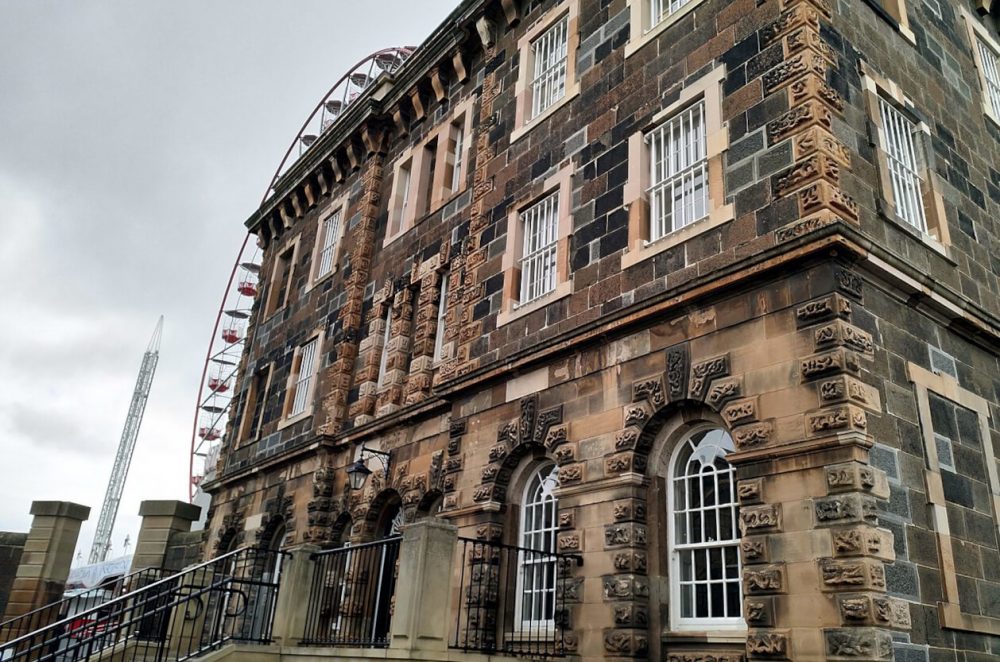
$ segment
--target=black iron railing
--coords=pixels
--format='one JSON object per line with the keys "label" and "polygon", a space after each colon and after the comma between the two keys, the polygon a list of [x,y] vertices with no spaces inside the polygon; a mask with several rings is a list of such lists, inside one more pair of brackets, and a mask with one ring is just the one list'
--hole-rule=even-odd
{"label": "black iron railing", "polygon": [[315,564],[313,582],[310,593],[303,644],[360,647],[386,647],[389,643],[389,634],[396,580],[396,571],[401,538],[395,537],[375,542],[314,553],[310,560]]}
{"label": "black iron railing", "polygon": [[179,662],[217,648],[230,641],[270,643],[282,562],[286,553],[246,547],[149,584],[104,603],[22,635],[0,646],[0,660],[15,662],[66,662],[79,660],[125,662],[152,660],[160,662]]}
{"label": "black iron railing", "polygon": [[159,568],[146,568],[129,574],[111,579],[95,587],[61,599],[0,623],[0,644],[10,641],[20,636],[34,631],[94,606],[98,606],[124,594],[141,588],[162,578],[168,573]]}
{"label": "black iron railing", "polygon": [[566,632],[570,625],[566,600],[566,586],[571,576],[571,567],[582,565],[582,556],[541,551],[460,537],[457,542],[461,567],[457,569],[459,587],[455,631],[450,647],[467,651],[535,656],[562,656],[566,650]]}

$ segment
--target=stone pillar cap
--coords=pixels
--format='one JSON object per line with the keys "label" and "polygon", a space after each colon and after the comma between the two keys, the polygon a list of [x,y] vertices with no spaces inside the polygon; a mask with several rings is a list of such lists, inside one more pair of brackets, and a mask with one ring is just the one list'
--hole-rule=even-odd
{"label": "stone pillar cap", "polygon": [[193,522],[199,519],[201,511],[200,507],[186,502],[174,500],[147,500],[140,503],[139,515],[145,517],[149,516],[160,517],[172,517]]}
{"label": "stone pillar cap", "polygon": [[90,508],[86,506],[66,501],[33,501],[31,507],[30,514],[34,516],[44,516],[63,517],[83,521],[89,519]]}

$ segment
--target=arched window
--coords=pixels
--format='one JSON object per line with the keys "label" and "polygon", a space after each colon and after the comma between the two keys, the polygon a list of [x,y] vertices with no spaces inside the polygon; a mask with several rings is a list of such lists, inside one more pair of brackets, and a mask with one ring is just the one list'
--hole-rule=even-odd
{"label": "arched window", "polygon": [[558,485],[557,470],[553,463],[547,462],[534,470],[529,477],[523,496],[520,523],[519,545],[522,549],[519,554],[519,566],[516,611],[519,625],[522,630],[549,628],[553,627],[555,601],[556,573],[555,553],[558,527],[557,514],[557,502],[553,492]]}
{"label": "arched window", "polygon": [[735,492],[735,473],[725,456],[735,450],[730,434],[719,428],[701,428],[686,436],[673,453],[670,465],[667,503],[670,520],[669,539],[671,564],[672,622],[676,629],[745,627],[742,617],[741,572],[739,557],[738,507]]}

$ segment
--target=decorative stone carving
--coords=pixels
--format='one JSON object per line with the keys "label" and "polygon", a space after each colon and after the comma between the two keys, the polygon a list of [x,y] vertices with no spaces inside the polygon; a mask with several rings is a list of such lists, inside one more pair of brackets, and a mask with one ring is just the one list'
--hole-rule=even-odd
{"label": "decorative stone carving", "polygon": [[745,568],[743,571],[744,593],[750,595],[765,593],[778,593],[784,591],[784,583],[782,570],[781,566],[774,565],[772,566]]}
{"label": "decorative stone carving", "polygon": [[705,398],[705,403],[718,412],[726,402],[739,397],[742,393],[742,383],[740,378],[729,378],[725,379],[714,379]]}
{"label": "decorative stone carving", "polygon": [[849,556],[868,555],[881,556],[887,547],[883,539],[883,534],[876,529],[867,527],[855,527],[850,529],[834,530],[833,535],[833,544],[835,553],[839,556]]}
{"label": "decorative stone carving", "polygon": [[889,660],[893,658],[892,639],[889,633],[873,628],[846,628],[824,630],[828,657],[853,658],[858,658],[866,660]]}
{"label": "decorative stone carving", "polygon": [[629,450],[634,450],[638,447],[638,443],[640,438],[640,432],[637,428],[629,427],[617,433],[615,439],[615,448],[620,451]]}
{"label": "decorative stone carving", "polygon": [[704,400],[709,382],[713,379],[729,375],[730,366],[729,355],[725,354],[696,364],[691,368],[691,376],[689,390],[692,398],[698,400]]}
{"label": "decorative stone carving", "polygon": [[476,528],[475,535],[476,539],[492,542],[498,541],[502,538],[503,528],[500,524],[493,523],[481,524]]}
{"label": "decorative stone carving", "polygon": [[796,309],[796,321],[800,327],[827,320],[835,317],[848,318],[852,311],[851,302],[838,294],[833,294],[806,303]]}
{"label": "decorative stone carving", "polygon": [[639,499],[626,499],[613,503],[613,517],[615,522],[623,522],[630,521],[645,522],[646,518],[646,501]]}
{"label": "decorative stone carving", "polygon": [[732,436],[734,442],[738,450],[745,450],[759,447],[767,444],[773,431],[773,425],[769,422],[763,422],[745,425],[733,429]]}
{"label": "decorative stone carving", "polygon": [[566,443],[568,439],[568,430],[566,425],[553,425],[546,430],[543,443],[547,449],[552,450]]}
{"label": "decorative stone carving", "polygon": [[833,373],[848,372],[857,374],[861,368],[858,356],[855,352],[841,348],[810,357],[801,361],[801,373],[804,381],[808,381],[818,377]]}
{"label": "decorative stone carving", "polygon": [[757,478],[755,479],[748,479],[739,481],[737,485],[737,495],[741,505],[749,505],[758,504],[762,501],[763,485],[763,478]]}
{"label": "decorative stone carving", "polygon": [[789,658],[789,643],[788,636],[784,632],[771,630],[751,630],[747,637],[746,650],[752,656],[759,656],[773,658]]}
{"label": "decorative stone carving", "polygon": [[575,454],[575,446],[570,444],[565,444],[556,448],[553,452],[554,458],[559,465],[564,465],[572,462],[576,459]]}
{"label": "decorative stone carving", "polygon": [[645,471],[647,461],[645,456],[629,452],[609,456],[605,460],[605,473],[608,475],[614,475],[623,473],[634,472],[640,473]]}
{"label": "decorative stone carving", "polygon": [[849,405],[828,409],[807,415],[807,428],[810,434],[819,435],[833,431],[856,429],[863,431],[867,429],[867,418],[864,412]]}
{"label": "decorative stone carving", "polygon": [[744,603],[744,616],[748,624],[757,627],[769,627],[773,625],[773,598],[767,598],[755,597],[746,599]]}
{"label": "decorative stone carving", "polygon": [[583,476],[583,465],[579,463],[563,466],[559,470],[559,481],[560,485],[565,486],[574,483],[582,482]]}
{"label": "decorative stone carving", "polygon": [[666,367],[667,392],[671,401],[682,398],[687,391],[687,383],[690,361],[687,343],[671,347],[667,352]]}
{"label": "decorative stone carving", "polygon": [[645,552],[630,550],[615,553],[612,558],[613,565],[617,571],[622,572],[641,574],[645,574],[647,570],[648,562],[647,556]]}
{"label": "decorative stone carving", "polygon": [[662,378],[657,377],[650,379],[644,380],[637,382],[633,385],[633,402],[639,402],[646,399],[657,410],[665,404],[664,392]]}
{"label": "decorative stone carving", "polygon": [[633,656],[639,657],[645,655],[648,651],[648,640],[646,635],[636,630],[610,630],[604,634],[604,647],[606,652],[614,655]]}
{"label": "decorative stone carving", "polygon": [[581,535],[578,533],[573,533],[569,534],[562,534],[557,539],[557,544],[559,552],[572,552],[579,551],[582,547]]}
{"label": "decorative stone carving", "polygon": [[741,555],[744,565],[748,565],[756,563],[766,562],[768,559],[766,542],[766,538],[762,536],[760,537],[743,537],[740,543],[740,549]]}
{"label": "decorative stone carving", "polygon": [[626,524],[605,525],[605,547],[609,548],[636,545],[645,545],[648,537],[646,527],[640,524],[626,523]]}
{"label": "decorative stone carving", "polygon": [[649,591],[647,580],[643,577],[632,574],[607,576],[603,577],[603,592],[605,601],[629,601],[648,597]]}
{"label": "decorative stone carving", "polygon": [[721,653],[709,652],[692,652],[690,653],[670,653],[667,657],[667,662],[745,662],[745,655],[734,652]]}
{"label": "decorative stone carving", "polygon": [[858,494],[847,494],[816,499],[814,503],[814,508],[817,522],[823,524],[837,524],[851,522],[876,521],[877,515],[875,502],[872,497]]}
{"label": "decorative stone carving", "polygon": [[640,428],[648,421],[650,414],[646,405],[640,404],[627,405],[624,409],[624,416],[623,427],[635,426]]}
{"label": "decorative stone carving", "polygon": [[740,519],[741,529],[744,535],[750,534],[756,531],[765,530],[772,530],[780,528],[780,506],[776,505],[769,504],[744,508],[740,509]]}
{"label": "decorative stone carving", "polygon": [[837,270],[835,273],[835,279],[840,290],[859,300],[863,298],[863,281],[860,276],[852,272],[845,270]]}
{"label": "decorative stone carving", "polygon": [[575,524],[575,511],[571,509],[567,509],[563,510],[560,510],[558,514],[558,522],[559,528],[565,530],[574,528]]}
{"label": "decorative stone carving", "polygon": [[832,559],[821,559],[819,563],[823,583],[825,590],[842,590],[846,588],[873,588],[880,589],[885,587],[884,569],[880,561],[869,559],[862,559],[847,561]]}
{"label": "decorative stone carving", "polygon": [[730,427],[756,419],[757,413],[757,402],[756,398],[750,398],[730,403],[722,410],[722,417],[730,426]]}
{"label": "decorative stone carving", "polygon": [[613,610],[613,615],[616,626],[643,628],[647,626],[649,621],[648,614],[648,608],[643,604],[624,604],[614,605]]}

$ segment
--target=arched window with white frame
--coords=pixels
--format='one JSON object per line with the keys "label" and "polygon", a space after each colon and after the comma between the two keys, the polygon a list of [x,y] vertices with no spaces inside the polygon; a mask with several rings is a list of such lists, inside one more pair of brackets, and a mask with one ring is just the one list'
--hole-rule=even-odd
{"label": "arched window with white frame", "polygon": [[556,537],[558,529],[557,506],[554,490],[558,486],[557,469],[554,463],[547,462],[535,468],[527,481],[522,501],[519,534],[519,568],[517,582],[516,618],[518,627],[521,631],[554,628],[556,582]]}
{"label": "arched window with white frame", "polygon": [[742,616],[741,571],[739,553],[738,506],[735,487],[735,470],[725,457],[735,450],[731,436],[719,427],[700,427],[687,434],[673,452],[669,467],[667,494],[671,587],[671,624],[674,629],[741,629],[746,626]]}

